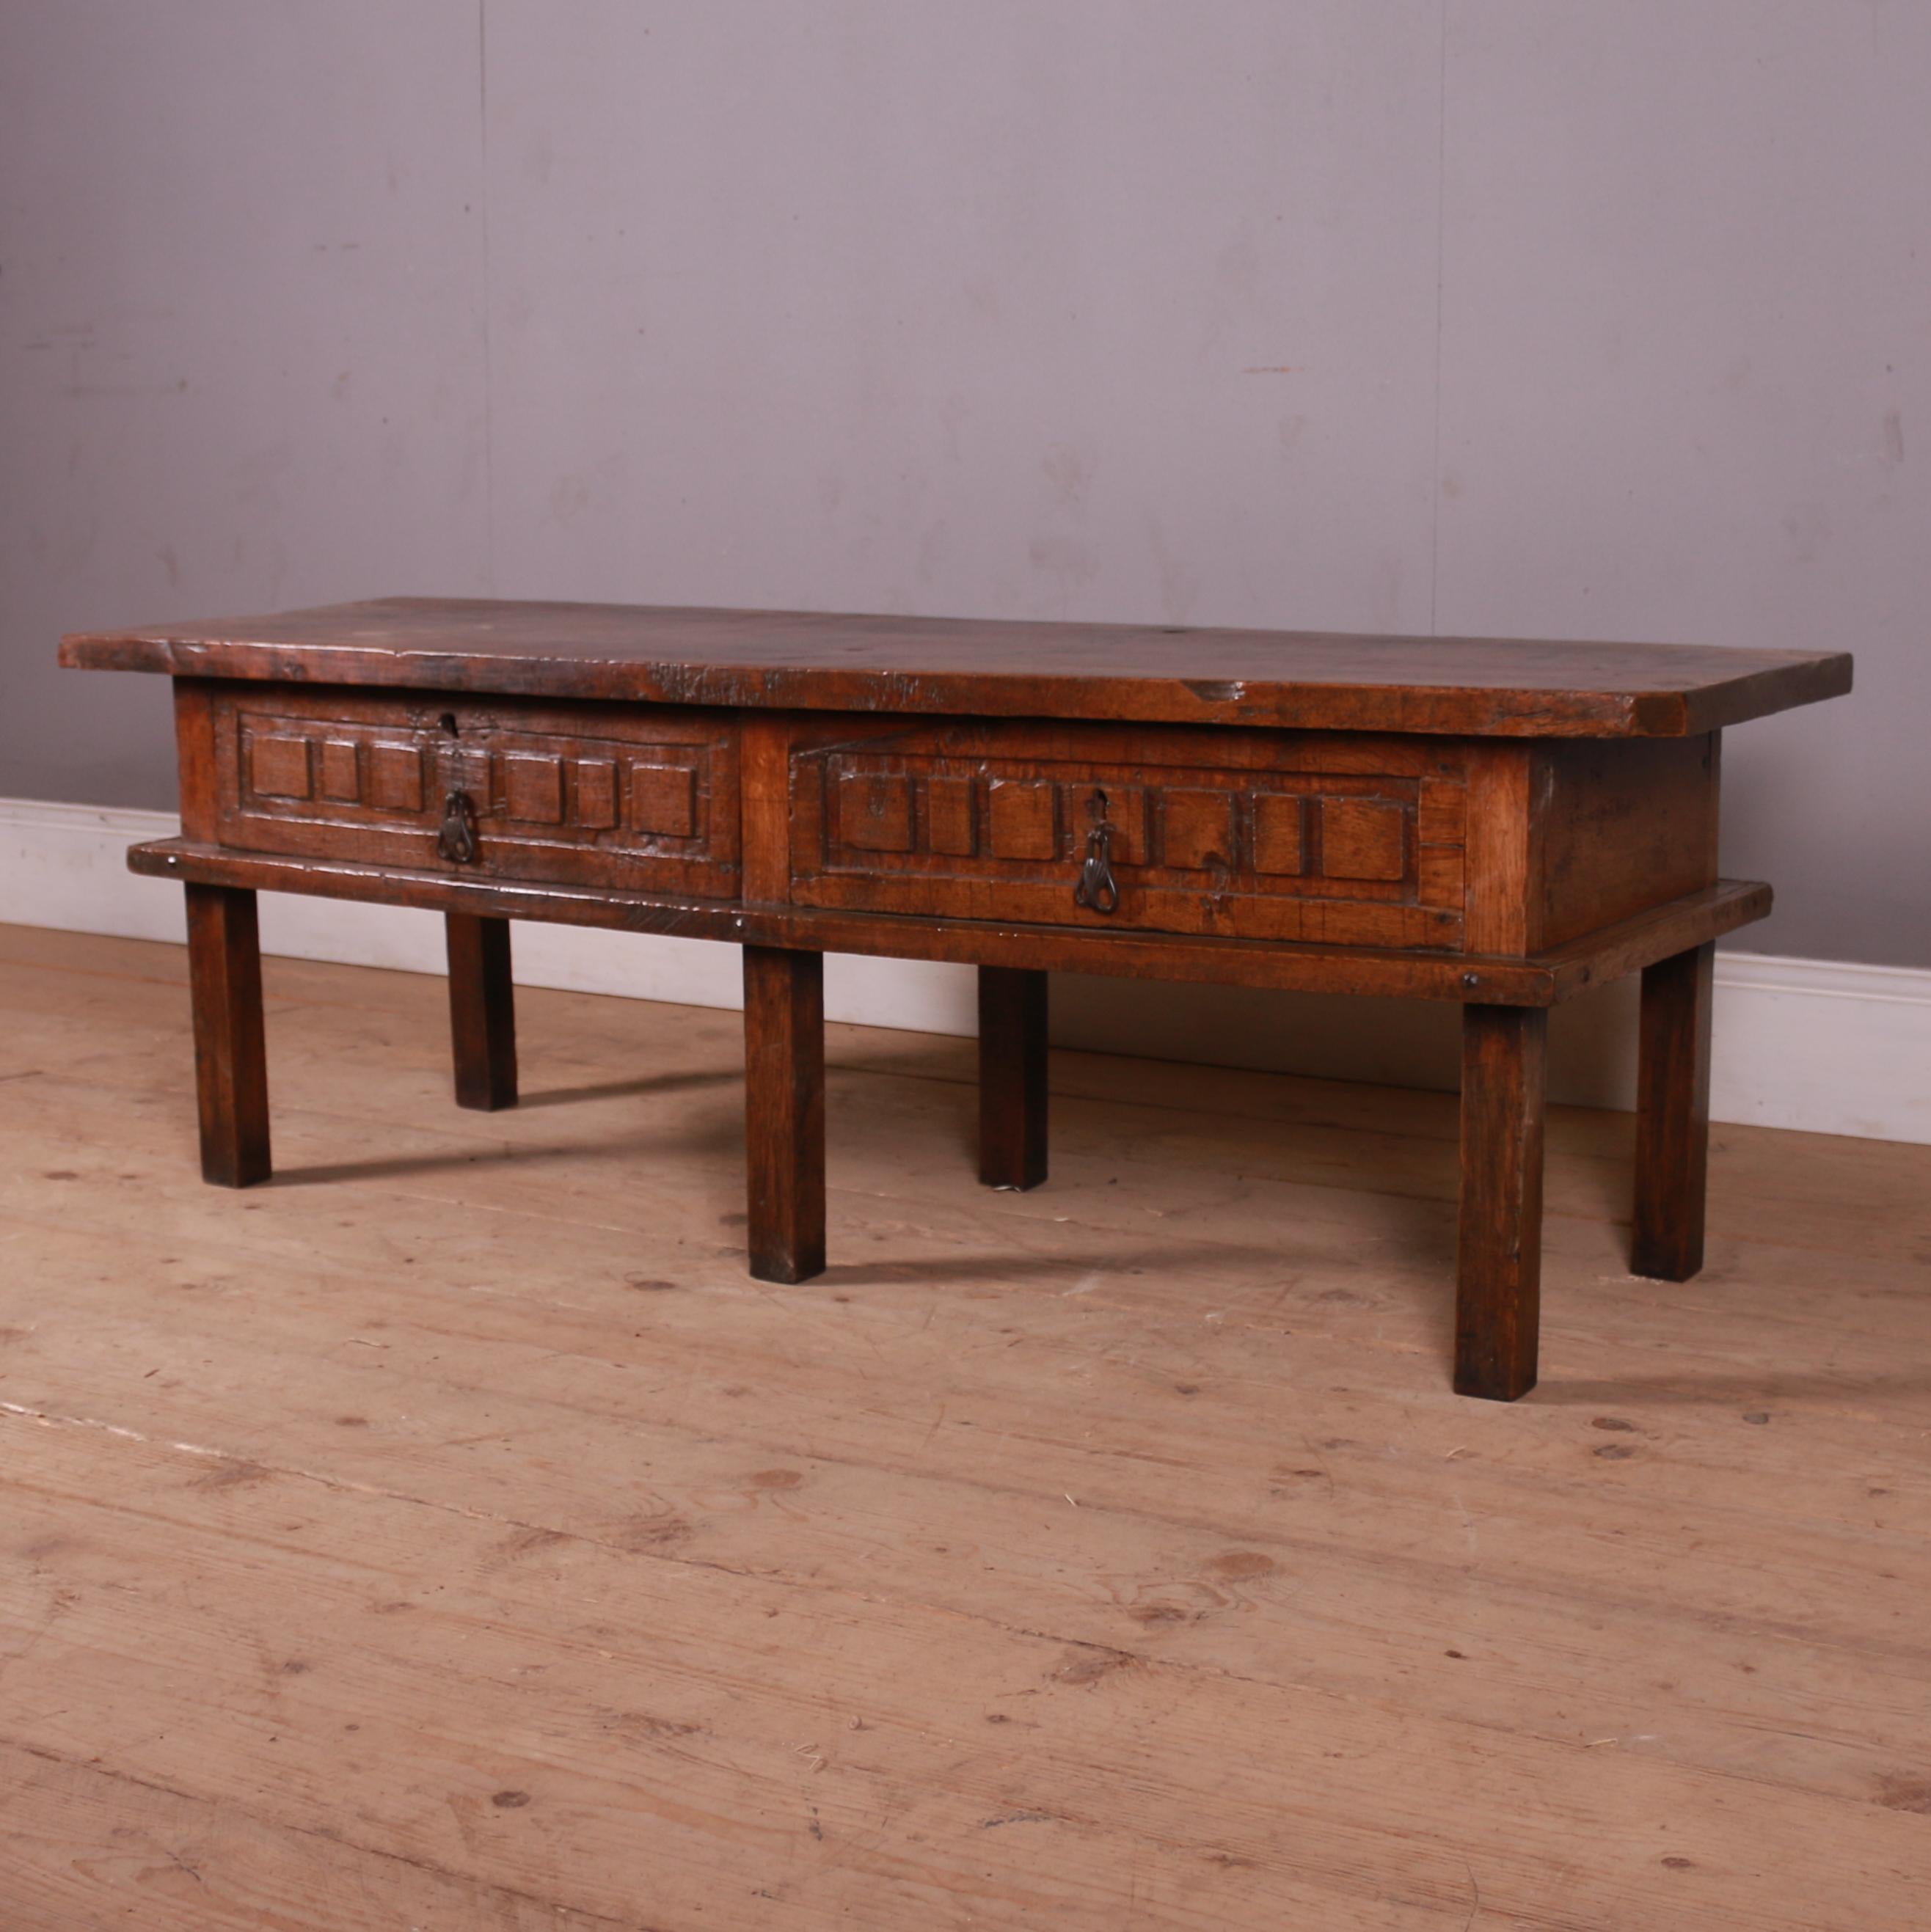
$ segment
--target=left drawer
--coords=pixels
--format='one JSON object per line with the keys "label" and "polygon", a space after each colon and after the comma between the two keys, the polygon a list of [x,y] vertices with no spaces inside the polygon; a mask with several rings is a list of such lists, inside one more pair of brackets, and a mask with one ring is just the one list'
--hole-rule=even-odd
{"label": "left drawer", "polygon": [[576,704],[423,692],[374,695],[354,690],[238,686],[218,688],[212,700],[218,841],[226,848],[457,874],[709,897],[736,897],[740,889],[740,815],[736,720],[727,712],[671,706]]}

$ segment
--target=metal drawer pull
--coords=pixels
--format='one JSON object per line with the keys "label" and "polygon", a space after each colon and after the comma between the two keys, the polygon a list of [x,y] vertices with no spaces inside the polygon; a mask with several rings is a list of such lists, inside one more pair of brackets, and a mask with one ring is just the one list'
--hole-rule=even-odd
{"label": "metal drawer pull", "polygon": [[1119,894],[1111,867],[1110,849],[1113,827],[1103,820],[1088,833],[1086,855],[1074,893],[1075,904],[1102,914],[1112,914],[1119,905]]}
{"label": "metal drawer pull", "polygon": [[446,861],[458,865],[474,863],[478,856],[476,818],[473,804],[467,792],[458,788],[446,794],[437,840],[438,851]]}

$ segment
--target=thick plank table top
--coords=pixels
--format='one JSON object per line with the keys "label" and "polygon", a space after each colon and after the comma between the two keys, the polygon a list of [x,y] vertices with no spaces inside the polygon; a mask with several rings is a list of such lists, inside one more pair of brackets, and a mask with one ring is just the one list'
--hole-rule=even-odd
{"label": "thick plank table top", "polygon": [[194,676],[728,706],[1256,725],[1304,729],[1530,737],[1668,737],[1700,734],[1848,691],[1850,656],[1697,646],[1410,637],[398,597],[254,617],[191,622],[68,637],[62,647],[65,664]]}

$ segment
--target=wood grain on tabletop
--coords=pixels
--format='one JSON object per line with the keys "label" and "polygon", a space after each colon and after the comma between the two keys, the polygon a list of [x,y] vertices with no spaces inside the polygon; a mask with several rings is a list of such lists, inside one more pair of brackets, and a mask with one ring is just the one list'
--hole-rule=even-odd
{"label": "wood grain on tabletop", "polygon": [[1680,736],[1701,733],[1849,690],[1849,655],[1694,645],[1428,638],[431,598],[393,598],[302,610],[74,634],[62,642],[62,662],[89,668],[156,670],[200,677],[254,677],[683,704],[1283,725],[1305,728],[1557,736]]}

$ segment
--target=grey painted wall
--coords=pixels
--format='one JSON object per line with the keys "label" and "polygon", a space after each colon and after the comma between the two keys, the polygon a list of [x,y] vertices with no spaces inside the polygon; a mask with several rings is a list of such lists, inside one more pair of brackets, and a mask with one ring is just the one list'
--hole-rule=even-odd
{"label": "grey painted wall", "polygon": [[412,590],[1854,647],[1860,662],[1854,699],[1734,735],[1725,866],[1777,880],[1781,910],[1746,939],[1759,950],[1931,967],[1926,820],[1931,797],[1931,7],[1910,0],[0,0],[0,794],[161,806],[172,790],[164,694],[152,681],[55,674],[50,652],[62,628]]}

